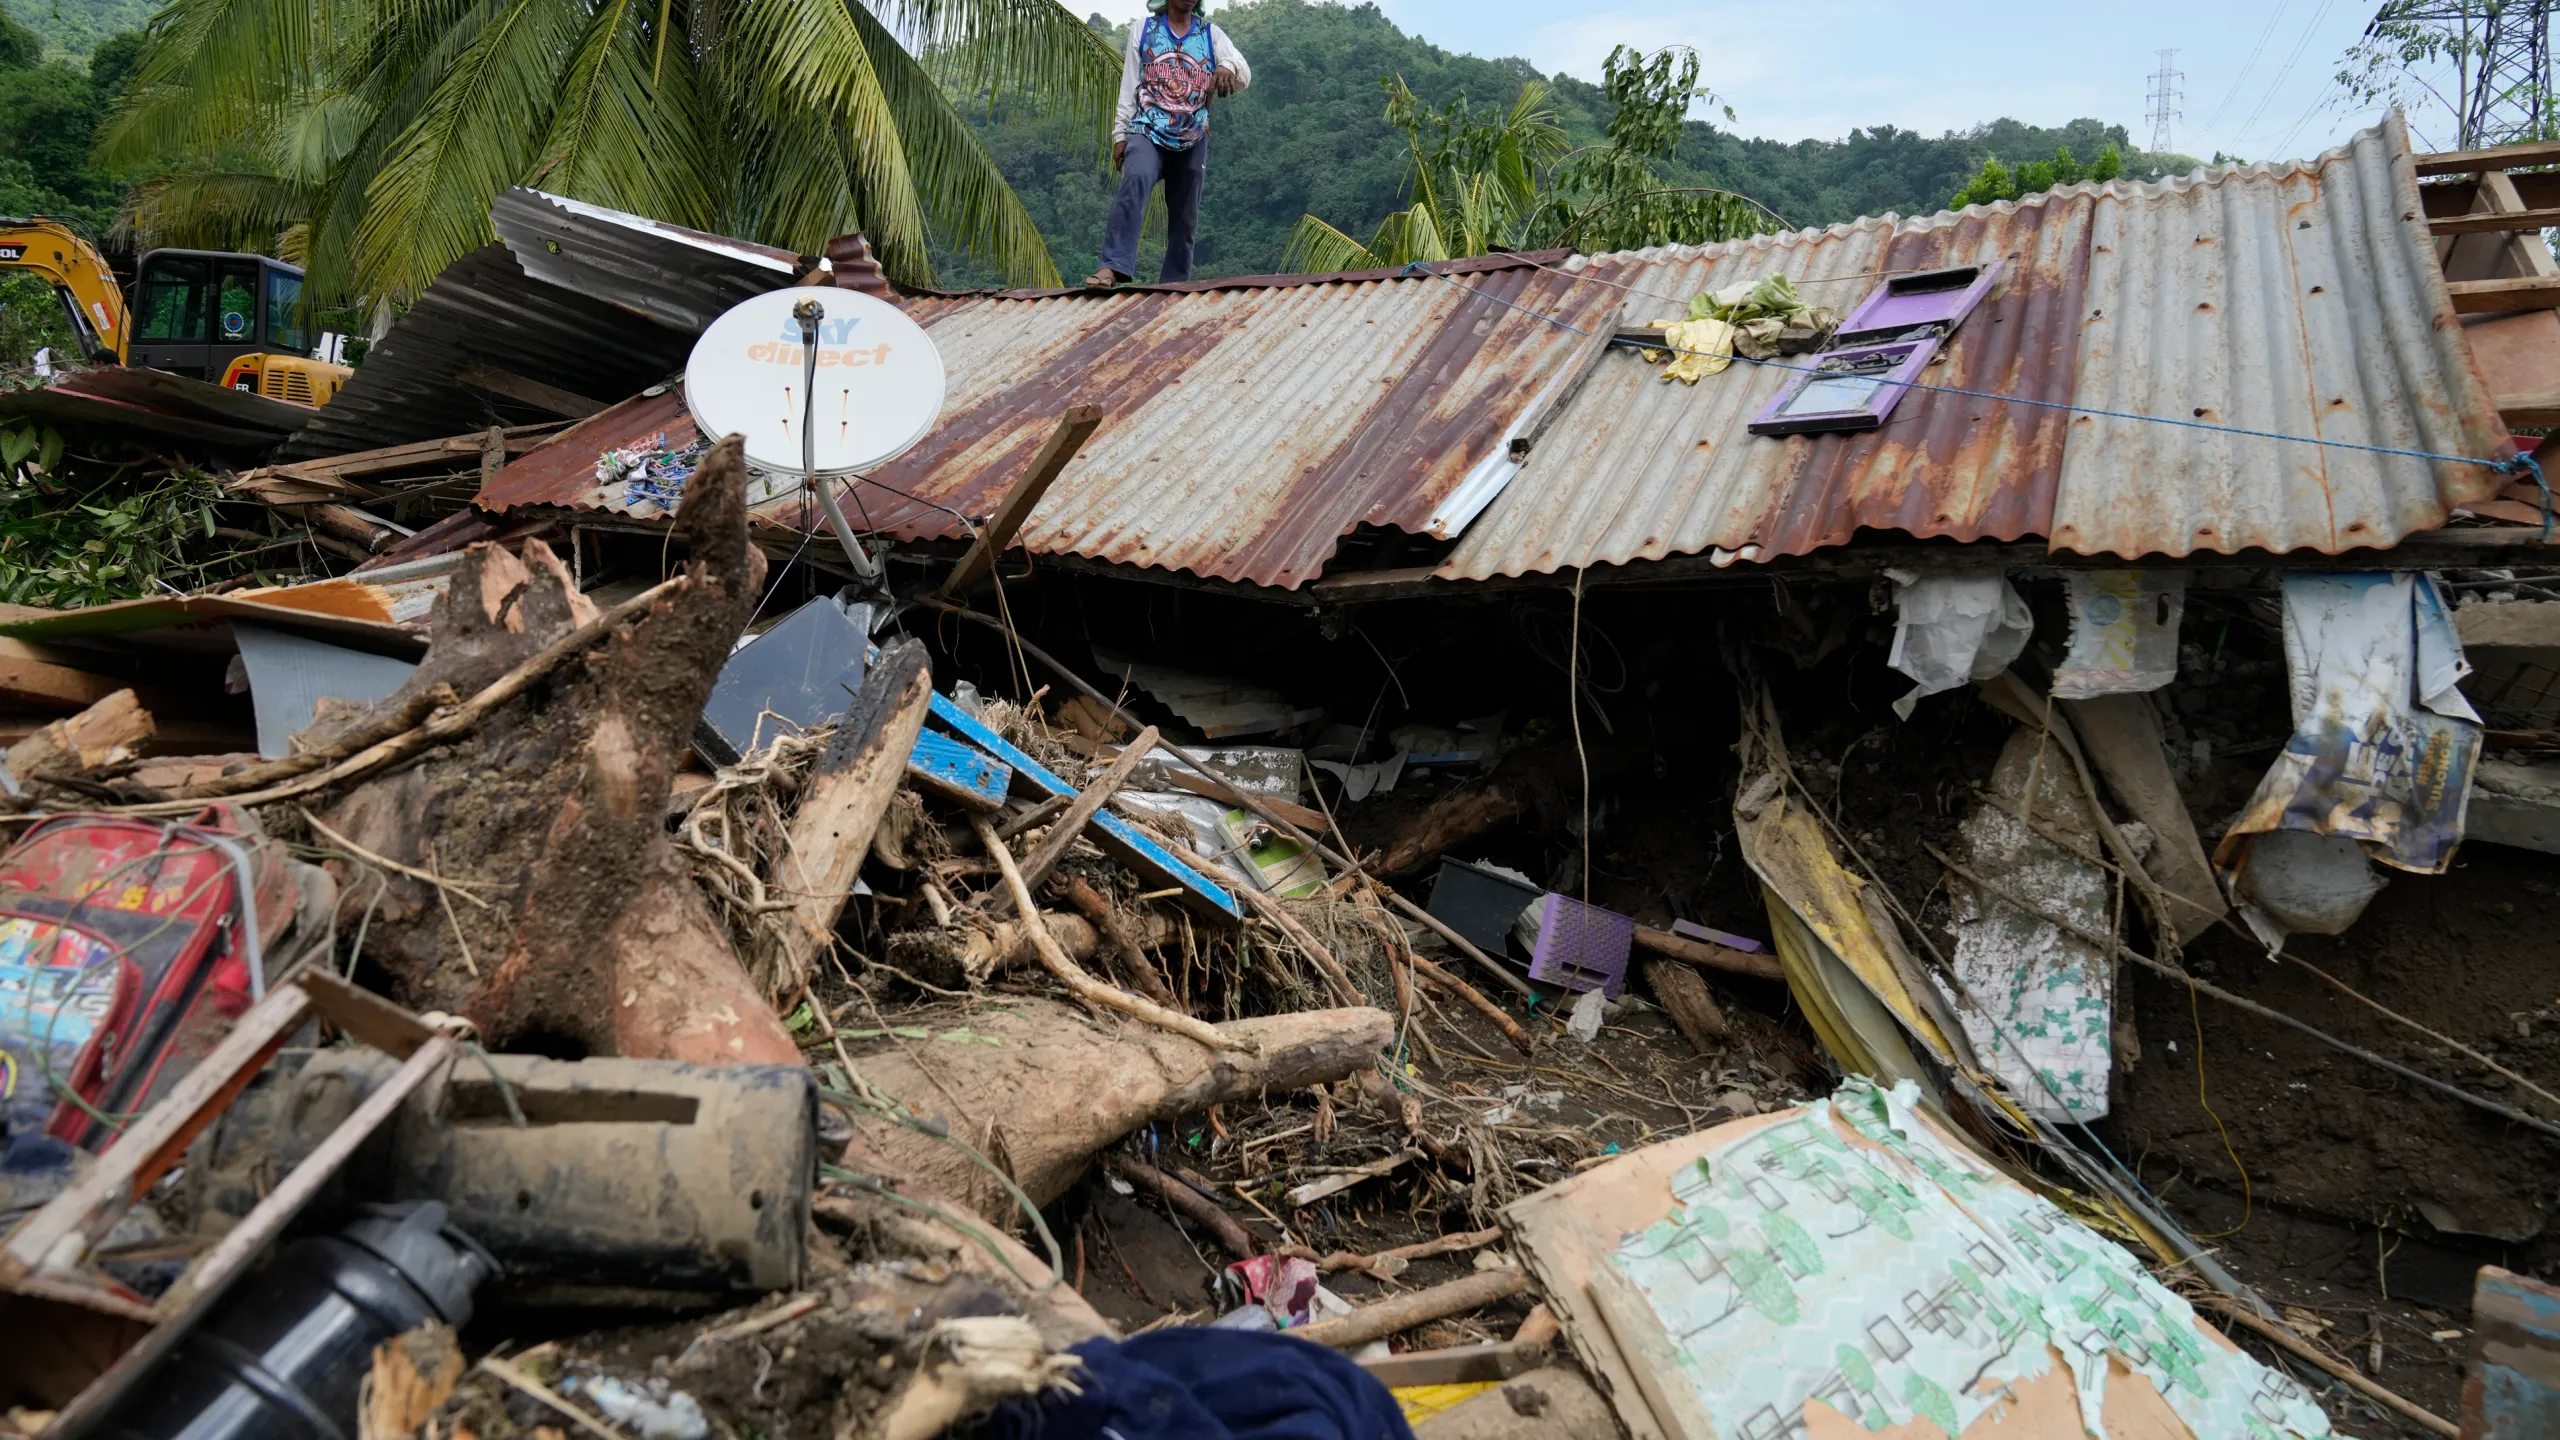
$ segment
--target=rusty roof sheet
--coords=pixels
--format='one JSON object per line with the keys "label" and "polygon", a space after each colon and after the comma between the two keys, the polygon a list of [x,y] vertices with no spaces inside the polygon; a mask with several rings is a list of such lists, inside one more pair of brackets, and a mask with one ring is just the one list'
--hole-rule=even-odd
{"label": "rusty roof sheet", "polygon": [[2056,549],[2120,556],[2388,546],[2496,488],[2488,469],[2085,414],[2105,410],[2452,455],[2499,458],[2513,451],[2458,328],[2422,222],[2406,131],[2396,114],[2314,161],[2226,168],[2159,184],[2119,182],[1914,220],[1885,219],[1719,245],[1572,259],[1561,267],[1592,282],[1635,287],[1628,314],[1677,313],[1676,299],[1777,271],[1793,276],[1808,298],[1846,311],[1885,272],[2010,256],[2010,270],[1935,366],[1878,431],[1765,440],[1744,429],[1788,373],[1744,364],[1694,387],[1669,382],[1624,349],[1611,354],[1435,574],[1469,580],[1721,550],[1776,556],[1844,543],[1863,527],[1972,540],[2047,536]]}
{"label": "rusty roof sheet", "polygon": [[[1080,292],[916,296],[906,303],[941,348],[952,380],[942,419],[921,443],[851,492],[856,523],[911,539],[964,534],[954,513],[987,515],[1068,405],[1100,403],[1106,420],[1034,511],[1019,538],[1032,550],[1293,589],[1320,575],[1343,536],[1367,524],[1459,541],[1434,574],[1464,581],[1723,549],[1770,557],[1845,543],[1867,528],[1965,540],[2047,537],[2057,549],[2124,555],[2387,546],[2496,488],[2487,468],[2246,437],[2088,413],[2109,410],[2442,454],[2500,457],[2513,452],[2459,331],[2423,225],[2405,129],[2396,115],[2312,162],[2227,168],[2161,184],[2081,186],[2026,202],[1690,247],[1591,257],[1497,255],[1439,266],[1445,278],[1389,271]],[[1666,382],[1627,348],[1592,356],[1620,312],[1630,325],[1681,312],[1691,295],[1778,271],[1844,314],[1886,274],[2004,258],[2004,276],[1885,426],[1867,433],[1762,439],[1745,428],[1787,374],[1746,363],[1694,387]],[[677,392],[617,406],[506,468],[481,505],[549,504],[655,514],[594,474],[601,449],[694,439]],[[799,519],[794,487],[769,484],[766,519]]]}
{"label": "rusty roof sheet", "polygon": [[[1524,312],[1555,315],[1592,330],[1616,310],[1616,297],[1517,257],[1495,256],[1446,266],[1482,294],[1396,271],[1086,293],[916,297],[907,306],[933,335],[952,377],[942,419],[920,444],[849,492],[856,523],[910,539],[964,536],[957,516],[989,514],[1069,405],[1101,403],[1106,418],[1031,515],[1020,540],[1034,551],[1180,570],[1210,578],[1293,588],[1319,575],[1342,536],[1364,523],[1453,538],[1516,469],[1507,452],[1512,432],[1562,392],[1558,371],[1589,340]],[[508,466],[478,502],[490,510],[540,503],[653,515],[659,507],[595,479],[598,452],[644,442],[680,448],[696,437],[673,390],[608,410]],[[758,509],[769,518],[798,517],[797,490],[783,485]]]}

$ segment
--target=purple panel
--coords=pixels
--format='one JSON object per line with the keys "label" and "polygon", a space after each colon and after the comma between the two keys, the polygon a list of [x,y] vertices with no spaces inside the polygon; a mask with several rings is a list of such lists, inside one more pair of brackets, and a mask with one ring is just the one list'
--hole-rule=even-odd
{"label": "purple panel", "polygon": [[1768,946],[1756,939],[1734,934],[1683,919],[1675,919],[1670,928],[1676,935],[1749,953],[1768,953]]}
{"label": "purple panel", "polygon": [[1622,992],[1636,925],[1630,917],[1580,902],[1564,895],[1552,893],[1545,896],[1541,927],[1529,974],[1531,979],[1579,992],[1600,989],[1612,999]]}
{"label": "purple panel", "polygon": [[1798,368],[1747,426],[1749,434],[1766,436],[1878,429],[1938,352],[1942,341],[1935,337],[1829,350],[1810,358],[1812,363]]}
{"label": "purple panel", "polygon": [[1839,328],[1833,344],[1844,346],[1902,334],[1918,326],[1937,325],[1941,334],[1951,333],[1987,295],[2004,269],[2006,259],[1996,259],[1982,266],[1929,271],[1893,277],[1867,297]]}

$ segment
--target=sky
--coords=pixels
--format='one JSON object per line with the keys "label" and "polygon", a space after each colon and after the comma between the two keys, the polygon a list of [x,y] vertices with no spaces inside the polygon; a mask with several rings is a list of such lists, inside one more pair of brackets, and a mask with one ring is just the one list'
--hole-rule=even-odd
{"label": "sky", "polygon": [[[1378,0],[1397,26],[1447,49],[1492,58],[1520,55],[1548,74],[1561,71],[1597,81],[1612,45],[1689,44],[1702,56],[1702,79],[1736,110],[1738,133],[1782,140],[1841,138],[1854,128],[1888,123],[1932,135],[2004,116],[2043,126],[2087,116],[2126,126],[2141,149],[2152,143],[2146,100],[2160,49],[2174,48],[2183,96],[2170,132],[2174,150],[2208,159],[2218,151],[2254,160],[2310,156],[2371,121],[2374,114],[2333,105],[2339,59],[2371,18],[2377,0],[2155,0],[2091,7],[1995,0],[1960,6],[1873,0],[1603,0],[1585,4],[1503,0]],[[2419,148],[2452,148],[2442,117],[2412,112]],[[1067,0],[1121,21],[1141,13],[1144,0]]]}

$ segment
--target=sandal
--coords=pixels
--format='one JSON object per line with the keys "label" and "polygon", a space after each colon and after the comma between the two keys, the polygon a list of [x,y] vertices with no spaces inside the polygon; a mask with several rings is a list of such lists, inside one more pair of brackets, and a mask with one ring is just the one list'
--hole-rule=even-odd
{"label": "sandal", "polygon": [[1090,289],[1106,289],[1115,288],[1124,283],[1128,277],[1123,277],[1107,266],[1098,270],[1083,282],[1084,287]]}

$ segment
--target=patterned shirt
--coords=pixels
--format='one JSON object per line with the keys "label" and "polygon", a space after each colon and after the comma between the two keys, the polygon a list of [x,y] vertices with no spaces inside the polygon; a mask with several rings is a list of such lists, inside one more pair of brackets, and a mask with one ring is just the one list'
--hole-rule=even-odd
{"label": "patterned shirt", "polygon": [[1204,17],[1195,14],[1187,31],[1177,36],[1163,15],[1150,13],[1133,30],[1125,59],[1120,110],[1114,138],[1145,138],[1165,149],[1187,150],[1207,133],[1215,73],[1222,65],[1237,72],[1240,89],[1251,77],[1231,42]]}

